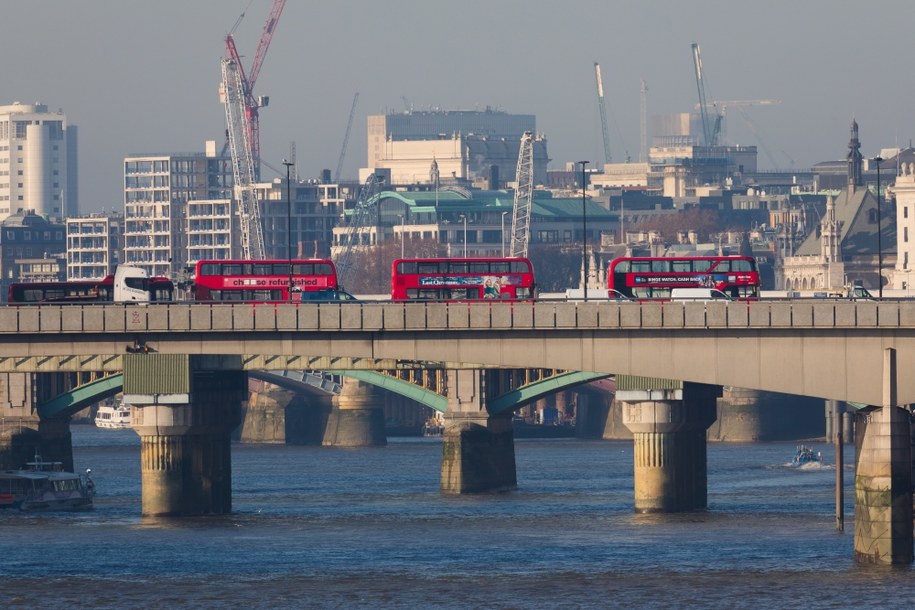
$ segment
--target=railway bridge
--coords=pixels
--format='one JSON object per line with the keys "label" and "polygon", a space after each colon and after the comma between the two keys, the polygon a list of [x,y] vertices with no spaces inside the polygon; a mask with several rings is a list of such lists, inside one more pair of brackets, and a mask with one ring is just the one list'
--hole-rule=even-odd
{"label": "railway bridge", "polygon": [[[442,491],[460,493],[512,489],[516,484],[510,420],[487,409],[488,375],[500,369],[548,368],[618,376],[625,421],[635,436],[636,511],[698,510],[706,507],[705,431],[714,419],[714,397],[723,385],[871,404],[857,415],[855,554],[861,561],[912,563],[912,415],[907,405],[915,402],[915,376],[896,375],[915,366],[915,302],[804,301],[623,303],[603,302],[451,303],[191,304],[10,307],[0,310],[0,372],[124,371],[124,391],[137,409],[142,448],[143,514],[187,514],[231,511],[228,434],[237,419],[247,370],[393,370],[412,367],[448,369],[450,394],[442,466]],[[359,405],[350,405],[350,420],[359,420]]]}

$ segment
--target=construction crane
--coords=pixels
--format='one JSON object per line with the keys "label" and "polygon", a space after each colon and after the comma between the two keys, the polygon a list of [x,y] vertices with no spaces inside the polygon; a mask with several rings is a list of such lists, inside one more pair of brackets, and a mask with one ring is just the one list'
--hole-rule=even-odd
{"label": "construction crane", "polygon": [[599,110],[602,129],[603,144],[604,150],[605,163],[611,163],[611,154],[609,133],[608,126],[602,81],[600,66],[598,62],[594,62],[596,77],[597,90]]}
{"label": "construction crane", "polygon": [[335,260],[339,283],[345,287],[352,278],[353,270],[352,254],[361,244],[361,236],[363,229],[375,223],[377,198],[378,190],[384,179],[382,175],[376,175],[374,172],[368,176],[361,189],[351,215],[343,237],[342,249]]}
{"label": "construction crane", "polygon": [[517,186],[515,190],[512,220],[512,233],[510,247],[510,257],[527,257],[530,231],[533,185],[533,134],[528,131],[521,136],[516,175]]}
{"label": "construction crane", "polygon": [[[703,79],[702,68],[699,45],[696,43],[692,43],[692,50],[695,74],[699,98],[699,112],[702,125],[704,142],[704,146],[713,146],[717,145],[717,136],[713,125],[709,116],[709,110],[706,98],[705,84]],[[717,121],[720,129],[720,116]]]}
{"label": "construction crane", "polygon": [[339,183],[346,152],[348,142],[359,95],[357,91],[354,96],[347,124],[344,138],[340,154],[334,175],[334,182]]}
{"label": "construction crane", "polygon": [[244,259],[263,259],[265,255],[262,226],[256,196],[255,186],[260,173],[260,158],[258,109],[267,104],[267,97],[254,97],[253,86],[258,76],[277,23],[286,0],[274,0],[273,6],[265,24],[250,72],[246,75],[232,34],[244,15],[240,16],[225,40],[226,49],[222,62],[221,96],[225,107],[228,141],[233,170],[234,187],[241,238],[240,249]]}

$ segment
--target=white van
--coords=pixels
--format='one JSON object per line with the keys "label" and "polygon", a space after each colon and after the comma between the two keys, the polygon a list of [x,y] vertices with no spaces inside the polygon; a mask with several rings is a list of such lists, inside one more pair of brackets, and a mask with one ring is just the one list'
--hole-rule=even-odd
{"label": "white van", "polygon": [[698,301],[721,300],[731,300],[731,298],[723,292],[719,290],[711,288],[673,288],[671,291],[671,301]]}

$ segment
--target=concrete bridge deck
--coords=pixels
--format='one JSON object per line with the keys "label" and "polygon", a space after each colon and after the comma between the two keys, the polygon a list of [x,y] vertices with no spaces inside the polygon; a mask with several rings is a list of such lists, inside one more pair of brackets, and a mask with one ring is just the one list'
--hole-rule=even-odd
{"label": "concrete bridge deck", "polygon": [[[214,356],[213,368],[243,368],[249,370],[315,369],[391,369],[407,367],[486,368],[548,368],[658,377],[882,405],[883,352],[894,347],[899,371],[915,368],[915,302],[854,302],[804,299],[799,301],[622,303],[602,302],[263,304],[191,304],[7,307],[0,309],[0,371],[122,370],[121,355],[133,351]],[[899,375],[896,397],[899,404],[915,403],[915,376]]]}

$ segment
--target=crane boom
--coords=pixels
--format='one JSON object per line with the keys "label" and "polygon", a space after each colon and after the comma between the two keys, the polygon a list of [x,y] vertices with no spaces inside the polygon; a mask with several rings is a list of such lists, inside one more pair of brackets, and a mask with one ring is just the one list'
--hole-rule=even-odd
{"label": "crane boom", "polygon": [[349,137],[357,104],[359,93],[355,92],[348,120],[340,155],[334,176],[334,181],[339,183],[346,152]]}
{"label": "crane boom", "polygon": [[512,231],[510,253],[510,257],[526,257],[528,252],[533,188],[533,134],[528,131],[521,136],[516,174],[517,187],[515,191],[512,220]]}
{"label": "crane boom", "polygon": [[611,163],[610,140],[608,126],[600,66],[598,62],[594,62],[596,77],[598,100],[599,110],[602,129],[603,144],[604,148],[605,163]]}
{"label": "crane boom", "polygon": [[383,181],[383,177],[374,173],[368,176],[361,189],[349,220],[343,239],[342,249],[337,257],[336,264],[340,284],[345,287],[352,277],[353,267],[352,254],[361,243],[361,237],[362,229],[373,223],[375,218],[377,199],[376,195],[379,187]]}
{"label": "crane boom", "polygon": [[708,107],[706,97],[705,87],[702,74],[702,69],[699,45],[696,43],[692,43],[692,50],[695,74],[699,98],[699,109],[703,132],[704,142],[705,146],[711,146],[715,145],[715,138],[713,134],[713,130],[708,113]]}

